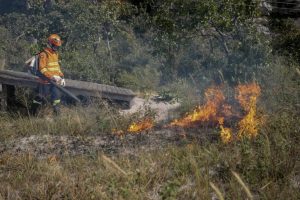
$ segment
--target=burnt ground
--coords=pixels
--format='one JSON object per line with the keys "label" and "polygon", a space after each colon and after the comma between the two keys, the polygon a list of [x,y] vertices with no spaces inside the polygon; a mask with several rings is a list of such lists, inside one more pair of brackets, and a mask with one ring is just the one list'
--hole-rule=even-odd
{"label": "burnt ground", "polygon": [[125,154],[132,155],[141,150],[148,151],[166,148],[169,146],[183,146],[192,143],[203,144],[207,142],[218,141],[218,130],[211,128],[192,128],[188,129],[176,128],[154,128],[154,129],[136,134],[127,134],[121,137],[110,133],[79,136],[65,135],[31,135],[31,136],[14,139],[0,143],[0,153],[12,154],[12,155],[28,153],[39,158],[44,158],[50,155],[64,156],[85,155],[92,154],[98,152],[103,152],[107,154]]}
{"label": "burnt ground", "polygon": [[[0,141],[0,154],[10,154],[14,155],[21,154],[30,154],[41,159],[50,155],[65,156],[86,155],[104,151],[105,154],[136,154],[139,150],[148,151],[162,149],[171,146],[183,146],[192,143],[203,144],[207,142],[217,141],[219,138],[218,124],[211,124],[193,125],[189,128],[163,127],[162,123],[161,123],[150,130],[135,134],[126,134],[120,137],[112,133],[98,133],[83,135],[72,135],[68,133],[57,135],[53,134],[49,135],[42,135],[38,133],[34,133],[29,136],[10,139],[4,141]],[[134,98],[134,104],[131,109],[123,111],[121,114],[129,114],[145,110],[145,104],[157,112],[157,119],[161,121],[170,121],[167,114],[179,106],[178,103],[172,104],[165,102],[157,102],[153,100],[146,100],[139,98]]]}

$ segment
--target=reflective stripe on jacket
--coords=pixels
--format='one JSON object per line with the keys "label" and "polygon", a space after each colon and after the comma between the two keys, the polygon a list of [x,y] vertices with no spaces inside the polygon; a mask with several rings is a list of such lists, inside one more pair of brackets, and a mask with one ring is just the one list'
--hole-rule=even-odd
{"label": "reflective stripe on jacket", "polygon": [[50,78],[55,75],[63,77],[64,76],[60,68],[58,57],[58,53],[54,51],[50,48],[45,48],[44,51],[39,54],[39,71],[45,76],[49,78]]}

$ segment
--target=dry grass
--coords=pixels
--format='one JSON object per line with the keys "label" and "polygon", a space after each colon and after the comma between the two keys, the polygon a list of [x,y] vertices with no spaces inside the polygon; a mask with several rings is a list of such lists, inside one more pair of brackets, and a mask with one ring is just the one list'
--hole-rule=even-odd
{"label": "dry grass", "polygon": [[[0,199],[125,199],[214,199],[300,199],[299,176],[300,172],[299,147],[300,138],[299,111],[295,103],[298,99],[298,84],[289,83],[288,85],[281,85],[277,95],[271,98],[278,98],[274,103],[269,99],[266,103],[277,109],[268,117],[259,131],[258,137],[252,140],[247,139],[226,144],[218,143],[190,144],[179,147],[174,145],[150,151],[138,149],[134,155],[115,154],[105,155],[101,152],[93,152],[78,156],[61,157],[57,155],[51,155],[47,158],[39,159],[29,154],[23,154],[13,155],[4,153],[0,154]],[[0,120],[1,132],[0,137],[1,143],[20,137],[32,135],[73,135],[102,134],[126,123],[130,119],[122,119],[115,110],[104,107],[92,107],[80,109],[72,109],[57,118],[32,118],[1,115]],[[268,91],[264,90],[264,94],[272,94],[272,88]],[[284,73],[286,80],[288,73]]]}
{"label": "dry grass", "polygon": [[[61,157],[57,155],[50,155],[46,158],[39,159],[29,154],[14,155],[6,154],[0,154],[0,196],[4,199],[139,199],[211,199],[215,197],[221,199],[300,199],[299,187],[295,186],[292,181],[299,172],[299,161],[296,156],[299,152],[296,142],[299,141],[299,136],[287,131],[283,136],[280,129],[286,129],[296,125],[296,120],[291,122],[288,128],[285,120],[281,118],[261,131],[267,131],[273,134],[262,134],[254,141],[249,140],[226,145],[219,143],[203,145],[193,144],[181,147],[171,146],[161,150],[148,151],[140,150],[134,155],[122,155],[115,154],[105,155],[101,152],[69,157]],[[232,171],[237,172],[232,175]]]}
{"label": "dry grass", "polygon": [[[295,131],[299,131],[298,116],[288,115],[279,115],[269,118],[256,140],[246,140],[225,145],[221,143],[208,143],[203,146],[196,144],[190,144],[182,147],[170,146],[160,150],[147,151],[141,150],[134,155],[122,155],[115,154],[105,155],[101,152],[95,153],[88,153],[82,156],[62,157],[55,155],[51,155],[43,159],[39,159],[29,154],[10,155],[5,153],[0,155],[0,198],[7,199],[150,199],[210,199],[215,198],[222,199],[300,199],[299,187],[292,182],[300,171],[299,161],[297,157],[299,150],[298,144],[299,136]],[[38,124],[46,120],[20,118],[15,120],[4,118],[0,122],[6,125],[5,130],[12,126],[14,130],[9,130],[12,136],[1,136],[5,139],[13,139],[17,137],[30,135],[32,131],[41,134],[86,134],[85,130],[100,132],[106,129],[98,125],[105,122],[89,121],[91,114],[80,113],[78,110],[61,117],[61,121],[48,125],[40,125],[47,130],[42,131]],[[104,115],[110,120],[108,115]]]}
{"label": "dry grass", "polygon": [[221,192],[217,186],[216,186],[211,182],[210,181],[210,185],[215,192],[217,196],[219,199],[220,200],[224,200],[224,198]]}
{"label": "dry grass", "polygon": [[127,121],[121,116],[118,113],[114,108],[110,108],[106,105],[92,105],[88,107],[83,107],[71,108],[63,107],[62,112],[60,116],[55,116],[50,112],[51,108],[47,108],[42,111],[38,117],[30,117],[22,115],[14,114],[0,113],[0,123],[2,135],[1,133],[0,137],[1,141],[14,138],[35,135],[84,135],[98,133],[105,133],[110,132],[113,127],[121,126]]}
{"label": "dry grass", "polygon": [[251,200],[253,200],[253,196],[250,191],[250,190],[247,186],[242,179],[236,172],[232,171],[233,176],[235,177],[238,182],[242,187],[246,193],[248,198]]}

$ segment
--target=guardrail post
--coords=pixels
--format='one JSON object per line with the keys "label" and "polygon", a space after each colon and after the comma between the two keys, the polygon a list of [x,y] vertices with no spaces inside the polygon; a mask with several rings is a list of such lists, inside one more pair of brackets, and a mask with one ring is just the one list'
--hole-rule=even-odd
{"label": "guardrail post", "polygon": [[7,85],[5,84],[0,84],[0,110],[5,112],[6,110],[7,112]]}

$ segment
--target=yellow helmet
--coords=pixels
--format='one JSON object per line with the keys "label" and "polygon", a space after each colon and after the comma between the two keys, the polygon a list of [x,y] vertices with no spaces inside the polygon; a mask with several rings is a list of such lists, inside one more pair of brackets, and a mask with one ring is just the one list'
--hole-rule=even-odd
{"label": "yellow helmet", "polygon": [[60,47],[62,44],[62,42],[60,36],[56,34],[51,34],[48,38],[48,43],[52,46]]}

